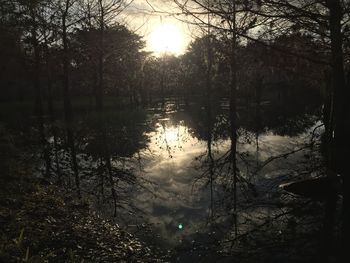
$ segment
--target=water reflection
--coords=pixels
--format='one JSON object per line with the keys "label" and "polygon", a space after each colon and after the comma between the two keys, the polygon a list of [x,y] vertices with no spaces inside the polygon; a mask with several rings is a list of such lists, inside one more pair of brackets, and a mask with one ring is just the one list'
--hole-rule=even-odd
{"label": "water reflection", "polygon": [[[157,185],[153,188],[157,197],[150,199],[149,193],[138,193],[135,205],[137,204],[150,215],[150,221],[158,226],[163,236],[175,235],[173,239],[168,241],[181,240],[182,233],[187,233],[191,230],[192,224],[191,218],[195,218],[202,208],[198,204],[198,200],[194,199],[200,195],[194,195],[192,187],[193,179],[193,175],[197,172],[193,165],[195,157],[201,154],[204,144],[196,138],[189,132],[189,128],[180,123],[175,127],[170,118],[168,119],[161,119],[156,125],[155,131],[149,134],[150,141],[147,149],[153,154],[148,156],[148,161],[143,170],[144,170],[146,177]],[[179,232],[178,225],[183,224],[183,229]]]}
{"label": "water reflection", "polygon": [[183,121],[174,124],[171,119],[162,119],[155,125],[155,131],[149,134],[150,141],[149,145],[149,149],[154,153],[160,155],[160,157],[181,157],[182,153],[190,151],[190,148],[195,146],[199,141],[197,138],[192,135],[188,127],[184,125]]}
{"label": "water reflection", "polygon": [[[250,131],[241,127],[238,132],[237,150],[237,197],[238,201],[235,208],[232,197],[233,188],[231,172],[232,168],[229,153],[231,146],[231,141],[228,136],[229,132],[225,113],[216,111],[212,119],[208,119],[204,108],[197,108],[189,111],[171,112],[159,114],[151,114],[151,132],[146,133],[148,140],[147,147],[139,152],[144,164],[140,176],[152,182],[152,193],[141,188],[137,191],[132,192],[134,206],[145,212],[145,218],[130,218],[129,224],[135,225],[146,220],[152,225],[152,229],[157,235],[159,243],[166,244],[167,248],[176,249],[180,261],[186,262],[185,257],[189,262],[194,258],[198,259],[199,254],[203,255],[203,251],[198,253],[209,244],[213,248],[224,239],[232,239],[234,232],[242,233],[261,223],[264,219],[274,217],[277,212],[276,204],[281,203],[282,193],[278,186],[282,183],[300,175],[300,171],[306,171],[311,162],[305,163],[304,158],[308,151],[304,144],[310,139],[310,133],[308,129],[294,137],[283,135],[277,135],[274,131],[262,129],[260,125]],[[233,215],[237,215],[239,222],[243,222],[236,229],[232,228],[234,222]],[[281,154],[286,154],[284,158],[273,158]],[[186,252],[181,257],[184,247]]]}

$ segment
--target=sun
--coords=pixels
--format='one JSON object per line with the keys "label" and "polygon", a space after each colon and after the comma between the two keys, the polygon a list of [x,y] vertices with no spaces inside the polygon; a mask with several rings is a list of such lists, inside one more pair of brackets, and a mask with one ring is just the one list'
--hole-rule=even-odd
{"label": "sun", "polygon": [[171,128],[167,130],[166,129],[164,136],[168,143],[170,142],[174,142],[178,140],[178,136],[179,136],[178,132],[175,128]]}
{"label": "sun", "polygon": [[161,24],[163,25],[156,26],[150,35],[149,42],[150,49],[158,56],[163,55],[169,53],[176,55],[183,53],[184,49],[184,35],[180,28],[174,24]]}

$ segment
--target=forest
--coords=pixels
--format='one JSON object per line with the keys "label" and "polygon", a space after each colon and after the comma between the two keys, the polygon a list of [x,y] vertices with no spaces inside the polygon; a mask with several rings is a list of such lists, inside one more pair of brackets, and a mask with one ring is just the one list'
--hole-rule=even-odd
{"label": "forest", "polygon": [[0,1],[0,262],[67,262],[71,263],[104,262],[318,262],[350,262],[350,169],[347,165],[350,147],[350,0],[5,0]]}

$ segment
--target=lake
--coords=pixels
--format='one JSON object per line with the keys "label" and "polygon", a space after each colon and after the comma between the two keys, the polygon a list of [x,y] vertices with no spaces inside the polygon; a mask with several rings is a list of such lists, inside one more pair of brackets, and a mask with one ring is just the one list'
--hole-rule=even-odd
{"label": "lake", "polygon": [[[233,242],[236,236],[248,233],[269,220],[285,218],[291,225],[288,203],[294,202],[296,198],[283,191],[279,186],[284,183],[310,176],[317,176],[320,157],[316,143],[321,131],[320,124],[314,116],[306,114],[294,120],[300,124],[291,123],[291,129],[284,123],[284,131],[279,127],[268,127],[261,124],[259,128],[251,129],[248,124],[255,120],[241,121],[241,127],[238,131],[237,152],[237,170],[236,209],[234,208],[232,163],[229,158],[231,141],[229,137],[229,127],[225,107],[221,105],[214,113],[212,119],[208,120],[205,107],[188,108],[169,103],[164,108],[149,108],[146,121],[148,128],[144,133],[145,146],[132,155],[124,165],[132,169],[138,179],[138,187],[128,187],[124,194],[124,198],[131,201],[132,211],[124,217],[124,224],[133,232],[144,232],[145,239],[172,252],[172,261],[187,262],[202,260],[212,262],[223,257],[221,253],[236,245],[239,251],[242,242]],[[285,225],[283,220],[278,222],[268,235],[281,235]]]}

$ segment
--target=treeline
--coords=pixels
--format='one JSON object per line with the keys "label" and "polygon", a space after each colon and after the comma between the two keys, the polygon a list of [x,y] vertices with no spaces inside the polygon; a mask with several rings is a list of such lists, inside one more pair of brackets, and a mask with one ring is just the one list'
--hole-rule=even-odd
{"label": "treeline", "polygon": [[[46,99],[62,97],[62,87],[68,82],[71,97],[84,95],[99,98],[98,93],[117,92],[126,86],[132,89],[146,53],[141,51],[144,46],[144,41],[137,35],[119,23],[117,14],[127,5],[127,1],[1,1],[1,29],[2,39],[1,43],[2,61],[2,100],[24,100],[34,97],[33,87],[36,80],[40,84],[41,96]],[[103,92],[99,90],[106,87]],[[37,80],[33,79],[36,74]]]}
{"label": "treeline", "polygon": [[[144,51],[145,43],[143,38],[118,22],[118,14],[128,5],[126,1],[90,1],[50,1],[2,1],[0,30],[2,37],[0,50],[1,54],[1,101],[19,102],[36,100],[36,104],[48,102],[50,111],[55,101],[70,98],[89,98],[92,108],[102,104],[104,95],[122,98],[122,102],[135,106],[145,106],[170,96],[183,98],[186,103],[201,98],[206,89],[207,81],[208,47],[211,51],[211,63],[210,76],[216,99],[228,98],[230,93],[230,60],[231,52],[229,35],[219,30],[212,30],[209,36],[204,36],[193,41],[184,55],[176,57],[169,54],[162,57],[155,57],[149,52]],[[325,92],[326,65],[321,63],[316,64],[308,59],[319,55],[320,44],[313,37],[295,29],[291,34],[271,38],[267,41],[260,38],[261,43],[248,40],[237,44],[237,70],[239,86],[237,90],[239,98],[247,104],[252,102],[258,93],[262,100],[272,101],[281,104],[298,102],[302,105],[320,102],[321,94]],[[302,54],[296,57],[295,53]],[[326,59],[327,55],[321,55]]]}
{"label": "treeline", "polygon": [[[115,113],[116,117],[105,111],[105,93],[134,95],[139,79],[140,69],[146,55],[142,50],[144,43],[140,37],[118,22],[118,16],[128,5],[131,1],[108,0],[93,0],[83,1],[73,0],[57,1],[53,0],[33,1],[22,1],[1,1],[1,14],[0,29],[2,37],[1,46],[1,101],[6,111],[3,115],[5,122],[17,122],[13,128],[22,128],[28,136],[24,144],[25,148],[30,148],[31,153],[40,157],[35,160],[38,167],[42,167],[44,178],[74,189],[78,197],[82,197],[82,191],[87,192],[96,187],[99,191],[92,191],[93,195],[100,196],[103,202],[112,202],[115,216],[117,212],[117,187],[121,177],[128,172],[112,165],[112,160],[120,156],[121,149],[127,148],[128,154],[136,148],[143,130],[138,134],[133,130],[137,144],[126,144],[127,131],[134,123],[126,124],[128,120],[120,121],[123,117],[119,113]],[[82,118],[76,110],[76,102],[90,97],[90,116]],[[127,116],[137,122],[138,113],[128,112]],[[107,120],[119,121],[112,127],[107,127]],[[15,114],[22,105],[20,116]],[[130,176],[125,179],[131,182],[134,177]]]}

